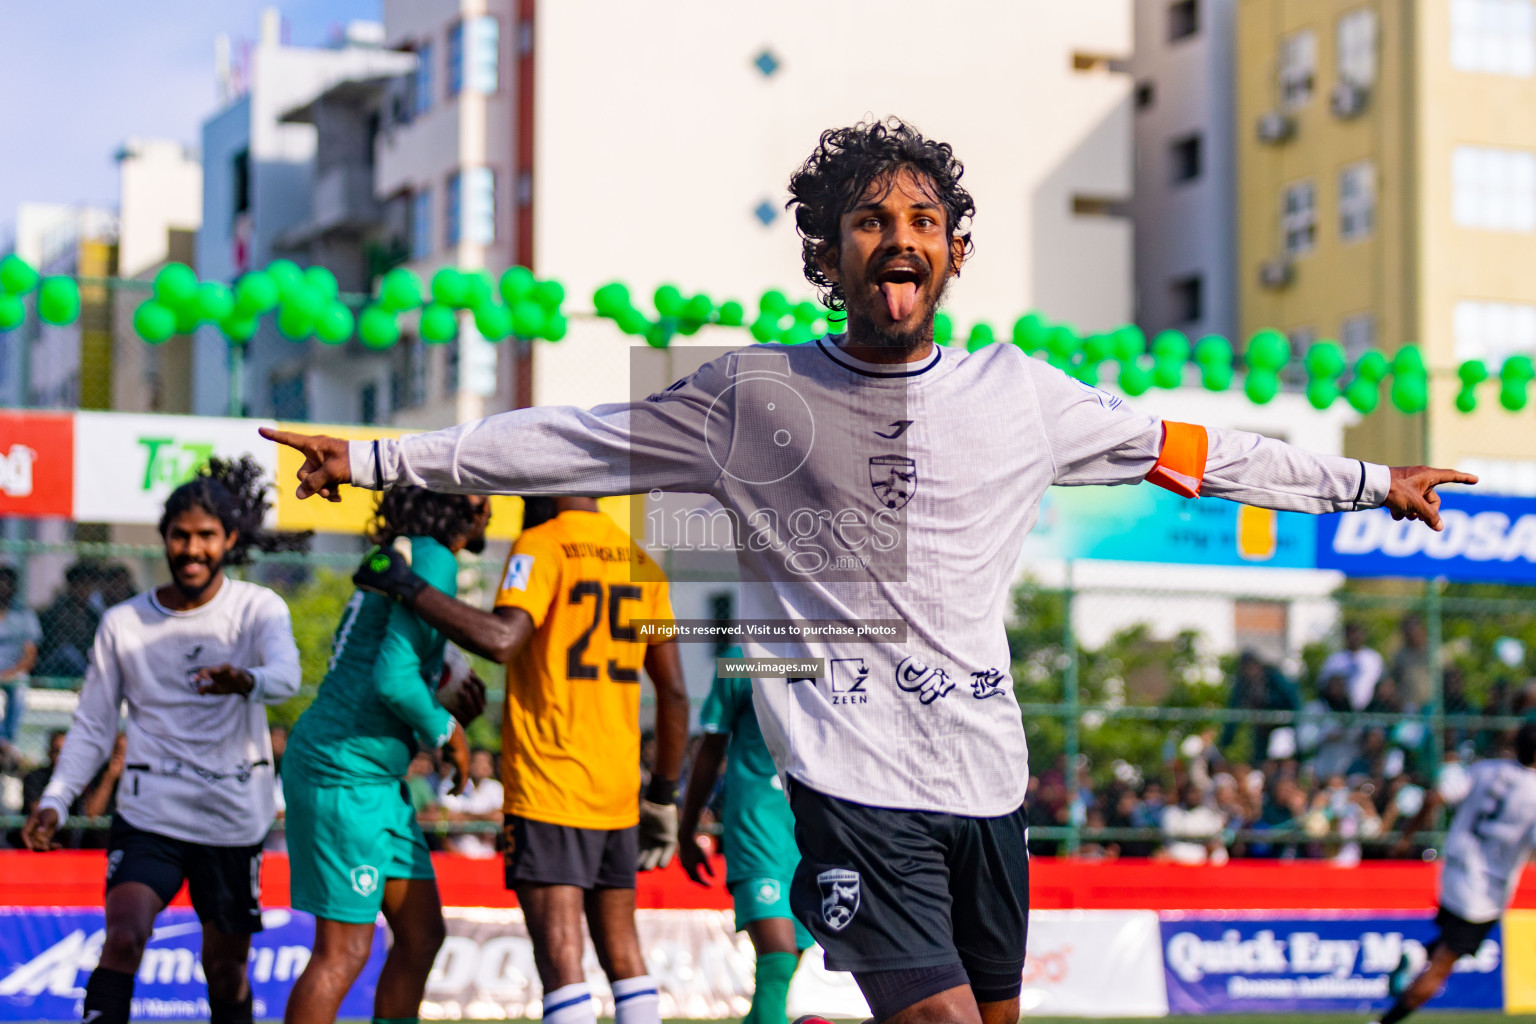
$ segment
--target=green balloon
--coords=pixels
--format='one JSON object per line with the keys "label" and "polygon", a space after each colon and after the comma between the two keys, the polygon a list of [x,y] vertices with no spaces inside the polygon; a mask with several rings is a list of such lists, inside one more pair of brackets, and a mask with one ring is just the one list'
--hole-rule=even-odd
{"label": "green balloon", "polygon": [[14,329],[24,321],[26,310],[25,305],[20,297],[6,293],[0,293],[0,331],[8,331]]}
{"label": "green balloon", "polygon": [[392,346],[399,340],[400,332],[395,316],[390,310],[377,305],[371,305],[364,310],[358,320],[358,332],[360,339],[365,346],[375,349],[384,349]]}
{"label": "green balloon", "polygon": [[659,316],[677,318],[682,315],[685,301],[680,291],[674,284],[663,284],[657,288],[653,294],[653,300],[654,306]]}
{"label": "green balloon", "polygon": [[0,260],[0,290],[12,296],[21,296],[29,293],[38,285],[39,273],[19,255],[12,253]]}
{"label": "green balloon", "polygon": [[[536,281],[531,269],[524,266],[511,266],[502,276],[499,283],[499,289],[505,303],[510,307],[531,297],[534,293]],[[604,302],[599,296],[611,289],[617,289],[622,295],[622,299],[614,309],[630,304],[628,294],[623,285],[615,283],[600,288],[594,296],[594,302],[599,312],[608,315],[603,308]]]}
{"label": "green balloon", "polygon": [[1045,346],[1048,327],[1038,313],[1032,311],[1024,314],[1015,321],[1012,330],[1012,342],[1025,351],[1032,353],[1039,350]]}
{"label": "green balloon", "polygon": [[488,273],[482,268],[463,273],[465,292],[462,308],[474,310],[492,302],[496,293],[496,289]]}
{"label": "green balloon", "polygon": [[822,316],[822,309],[817,303],[806,300],[796,304],[791,311],[798,322],[806,324],[810,324]]}
{"label": "green balloon", "polygon": [[767,313],[755,319],[750,328],[750,332],[755,341],[761,343],[767,343],[778,337],[778,318]]}
{"label": "green balloon", "polygon": [[647,316],[632,306],[621,310],[615,320],[621,331],[630,336],[640,336],[646,333],[652,324]]}
{"label": "green balloon", "polygon": [[809,324],[797,322],[781,335],[781,342],[786,345],[798,345],[807,343],[814,340],[814,335]]}
{"label": "green balloon", "polygon": [[1069,324],[1063,323],[1049,329],[1045,343],[1046,350],[1051,354],[1063,358],[1070,358],[1081,350],[1081,342],[1074,328]]}
{"label": "green balloon", "polygon": [[314,333],[315,325],[315,318],[307,315],[304,310],[296,306],[284,305],[278,316],[279,331],[288,339],[294,341],[304,340]]}
{"label": "green balloon", "polygon": [[1164,389],[1174,389],[1182,385],[1184,360],[1171,357],[1160,357],[1154,356],[1154,364],[1152,372],[1152,381],[1156,387]]}
{"label": "green balloon", "polygon": [[1117,383],[1120,389],[1132,397],[1140,396],[1149,390],[1153,383],[1152,375],[1138,360],[1120,362],[1120,369]]}
{"label": "green balloon", "polygon": [[1320,410],[1326,409],[1336,400],[1340,397],[1341,392],[1335,378],[1326,376],[1317,376],[1310,381],[1307,387],[1307,399],[1314,408]]}
{"label": "green balloon", "polygon": [[1425,367],[1421,351],[1418,346],[1409,344],[1401,347],[1394,354],[1392,362],[1393,374],[1410,375],[1416,372],[1424,373]]}
{"label": "green balloon", "polygon": [[1189,359],[1192,347],[1188,337],[1179,331],[1170,329],[1160,332],[1153,340],[1151,349],[1154,359],[1173,360],[1181,363]]}
{"label": "green balloon", "polygon": [[1232,344],[1224,337],[1212,334],[1202,337],[1194,346],[1193,359],[1202,368],[1221,365],[1231,366],[1234,359]]}
{"label": "green balloon", "polygon": [[1458,376],[1462,382],[1464,388],[1469,390],[1488,379],[1489,373],[1486,364],[1480,360],[1467,360],[1462,363],[1457,371]]}
{"label": "green balloon", "polygon": [[258,270],[246,273],[237,283],[235,290],[235,301],[237,310],[246,317],[259,316],[275,308],[281,296],[276,282],[267,272]]}
{"label": "green balloon", "polygon": [[454,268],[446,267],[437,271],[433,276],[431,283],[431,293],[434,303],[440,307],[459,308],[465,305],[468,287],[461,272]]}
{"label": "green balloon", "polygon": [[780,317],[791,311],[792,306],[783,292],[776,289],[771,289],[764,292],[760,298],[760,311],[764,314],[770,314],[775,317]]}
{"label": "green balloon", "polygon": [[553,342],[561,341],[568,334],[568,322],[565,316],[557,312],[550,315],[546,323],[543,336],[547,340]]}
{"label": "green balloon", "polygon": [[1390,391],[1390,395],[1393,405],[1400,411],[1406,414],[1414,414],[1424,411],[1428,402],[1428,381],[1422,370],[1416,373],[1403,373],[1395,374]]}
{"label": "green balloon", "polygon": [[323,343],[335,345],[343,344],[351,337],[355,324],[354,316],[348,307],[341,302],[333,300],[326,305],[316,321],[315,333]]}
{"label": "green balloon", "polygon": [[1280,381],[1277,373],[1272,370],[1262,369],[1250,369],[1244,383],[1244,390],[1250,400],[1256,404],[1267,404],[1277,396],[1280,390]]}
{"label": "green balloon", "polygon": [[198,313],[203,320],[218,323],[228,318],[234,310],[235,302],[234,294],[228,286],[218,282],[206,282],[199,286],[195,300]]}
{"label": "green balloon", "polygon": [[140,305],[135,311],[133,319],[134,331],[148,344],[160,344],[172,337],[176,328],[176,316],[173,311],[156,300],[152,299]]}
{"label": "green balloon", "polygon": [[1117,329],[1114,333],[1114,357],[1123,363],[1135,360],[1146,351],[1146,341],[1144,333],[1137,325],[1126,325]]}
{"label": "green balloon", "polygon": [[192,269],[181,263],[171,263],[162,268],[156,275],[153,285],[154,296],[162,304],[173,309],[178,309],[191,303],[196,299],[198,290],[198,280]]}
{"label": "green balloon", "polygon": [[[1336,380],[1347,368],[1347,360],[1343,348],[1335,340],[1323,339],[1310,346],[1304,360],[1308,375],[1314,380]],[[1327,406],[1316,406],[1323,409]]]}
{"label": "green balloon", "polygon": [[1201,368],[1202,384],[1205,389],[1215,392],[1222,392],[1230,388],[1235,377],[1235,372],[1231,363],[1216,363],[1205,364]]}
{"label": "green balloon", "polygon": [[247,343],[253,338],[260,324],[256,317],[248,317],[235,313],[221,322],[219,326],[221,331],[229,341],[239,344]]}
{"label": "green balloon", "polygon": [[199,316],[195,307],[190,305],[173,310],[176,322],[175,334],[180,335],[189,335],[195,332],[200,322]]}
{"label": "green balloon", "polygon": [[671,320],[677,334],[685,336],[691,336],[696,334],[702,327],[705,322],[686,318],[679,320]]}
{"label": "green balloon", "polygon": [[708,322],[714,312],[714,306],[712,301],[708,296],[701,294],[692,297],[685,303],[681,319],[698,323]]}
{"label": "green balloon", "polygon": [[974,352],[994,343],[996,339],[994,329],[987,323],[977,323],[972,327],[966,346],[968,352]]}
{"label": "green balloon", "polygon": [[548,311],[558,310],[565,298],[565,288],[557,281],[553,280],[539,281],[535,286],[533,293],[534,300]]}
{"label": "green balloon", "polygon": [[38,290],[37,305],[38,316],[45,322],[55,325],[65,325],[74,322],[80,314],[80,296],[78,286],[73,278],[62,276],[52,276],[42,280]]}
{"label": "green balloon", "polygon": [[1501,383],[1500,392],[1500,403],[1507,410],[1511,412],[1518,412],[1524,409],[1528,400],[1527,387],[1528,381],[1506,379]]}
{"label": "green balloon", "polygon": [[1536,369],[1531,358],[1525,355],[1515,355],[1507,358],[1501,369],[1501,378],[1506,381],[1528,382],[1536,377]]}
{"label": "green balloon", "polygon": [[1083,343],[1083,356],[1085,363],[1096,364],[1113,357],[1115,345],[1113,335],[1105,334],[1094,334],[1085,339]]}
{"label": "green balloon", "polygon": [[312,322],[317,320],[324,311],[326,303],[322,296],[309,287],[306,282],[301,281],[283,292],[281,302],[283,312],[292,312],[294,318],[302,317]]}
{"label": "green balloon", "polygon": [[[1380,351],[1371,350],[1364,353],[1357,359],[1354,370],[1355,377],[1372,384],[1378,383],[1387,376],[1389,365],[1385,357]],[[1346,399],[1349,394],[1346,388]],[[1376,406],[1373,401],[1372,410]]]}
{"label": "green balloon", "polygon": [[934,330],[933,339],[934,343],[943,346],[949,345],[953,339],[954,331],[953,321],[948,313],[939,312],[934,315]]}
{"label": "green balloon", "polygon": [[1091,387],[1098,387],[1099,367],[1094,363],[1084,362],[1073,365],[1068,371],[1075,378]]}
{"label": "green balloon", "polygon": [[654,348],[668,348],[673,332],[670,325],[670,318],[649,323],[645,335],[647,344]]}
{"label": "green balloon", "polygon": [[1375,410],[1379,402],[1379,380],[1372,380],[1358,376],[1344,389],[1344,396],[1349,405],[1362,415],[1368,415]]}
{"label": "green balloon", "polygon": [[513,333],[513,310],[501,303],[488,302],[475,309],[473,316],[477,331],[485,339],[492,342],[499,342]]}
{"label": "green balloon", "polygon": [[719,307],[717,321],[721,326],[738,327],[744,323],[744,308],[742,304],[734,300],[728,300]]}
{"label": "green balloon", "polygon": [[[432,344],[446,343],[455,339],[458,334],[458,321],[454,312],[447,304],[434,303],[423,307],[419,323],[419,333],[424,342]],[[436,294],[436,279],[434,279],[434,294]]]}
{"label": "green balloon", "polygon": [[406,267],[395,267],[385,274],[380,283],[379,303],[387,312],[401,312],[419,308],[423,300],[423,288],[420,278]]}
{"label": "green balloon", "polygon": [[319,295],[324,302],[334,302],[339,294],[339,285],[333,272],[322,266],[311,266],[304,273],[306,283],[310,289]]}
{"label": "green balloon", "polygon": [[1455,407],[1464,414],[1469,414],[1475,411],[1478,405],[1478,400],[1475,389],[1470,386],[1464,386],[1457,395],[1455,401]]}
{"label": "green balloon", "polygon": [[1271,329],[1266,329],[1257,332],[1253,335],[1245,352],[1245,361],[1250,370],[1259,370],[1277,374],[1291,358],[1291,348],[1288,339],[1278,331]]}
{"label": "green balloon", "polygon": [[280,300],[286,303],[289,292],[307,286],[303,271],[290,259],[278,259],[270,262],[264,270],[278,287]]}
{"label": "green balloon", "polygon": [[[611,282],[596,289],[593,295],[593,307],[600,316],[616,319],[621,311],[632,307],[632,301],[627,287],[620,282]],[[503,279],[503,296],[507,295],[506,275]],[[510,275],[519,267],[506,272]]]}
{"label": "green balloon", "polygon": [[539,337],[545,328],[548,317],[543,307],[533,300],[525,300],[510,309],[512,333],[521,338],[529,339]]}

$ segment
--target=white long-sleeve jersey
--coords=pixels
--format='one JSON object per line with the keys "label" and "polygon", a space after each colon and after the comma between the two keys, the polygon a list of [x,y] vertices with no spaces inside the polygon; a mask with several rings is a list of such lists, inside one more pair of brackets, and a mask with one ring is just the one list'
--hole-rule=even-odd
{"label": "white long-sleeve jersey", "polygon": [[823,793],[862,804],[982,816],[1006,814],[1022,804],[1027,784],[1027,747],[1013,688],[1004,624],[1017,558],[1047,486],[1157,482],[1181,493],[1213,495],[1271,508],[1320,513],[1378,506],[1389,492],[1390,470],[1345,458],[1318,456],[1255,434],[1163,423],[1004,344],[966,354],[942,348],[917,364],[864,364],[824,341],[802,346],[754,346],[725,355],[645,401],[592,408],[533,408],[397,440],[351,444],[351,480],[368,488],[401,481],[447,491],[567,495],[645,494],[653,489],[710,494],[733,516],[744,586],[742,617],[781,620],[903,620],[905,641],[875,644],[828,640],[743,643],[747,657],[825,658],[825,679],[757,681],[754,692],[759,720],[780,771]]}
{"label": "white long-sleeve jersey", "polygon": [[1443,851],[1440,905],[1467,921],[1486,922],[1501,916],[1512,897],[1524,865],[1536,844],[1536,770],[1510,760],[1489,760],[1473,764],[1465,771],[1447,775],[1436,788],[1444,800],[1456,808]]}
{"label": "white long-sleeve jersey", "polygon": [[[217,846],[244,846],[262,841],[275,816],[272,754],[265,705],[281,703],[298,692],[302,677],[287,604],[271,589],[226,577],[210,603],[185,612],[166,610],[149,591],[113,607],[104,614],[91,651],[77,709],[58,762],[39,805],[54,807],[61,819],[111,753],[118,730],[120,708],[126,701],[126,766],[117,789],[117,812],[136,828],[182,840]],[[199,695],[193,675],[199,668],[228,664],[249,670],[255,682],[249,695]]]}

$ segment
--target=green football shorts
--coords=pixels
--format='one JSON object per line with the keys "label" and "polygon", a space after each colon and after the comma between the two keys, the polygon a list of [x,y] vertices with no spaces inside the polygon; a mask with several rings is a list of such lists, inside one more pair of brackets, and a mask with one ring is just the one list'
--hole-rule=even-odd
{"label": "green football shorts", "polygon": [[315,786],[302,779],[285,777],[286,829],[290,868],[291,906],[319,917],[349,923],[374,923],[381,908],[385,880],[401,878],[430,880],[436,878],[426,842],[401,784],[389,783],[354,786]]}
{"label": "green football shorts", "polygon": [[759,877],[741,881],[730,887],[734,908],[736,929],[742,932],[751,921],[772,918],[787,918],[794,923],[797,949],[805,950],[814,944],[814,939],[790,910],[790,880],[767,877]]}

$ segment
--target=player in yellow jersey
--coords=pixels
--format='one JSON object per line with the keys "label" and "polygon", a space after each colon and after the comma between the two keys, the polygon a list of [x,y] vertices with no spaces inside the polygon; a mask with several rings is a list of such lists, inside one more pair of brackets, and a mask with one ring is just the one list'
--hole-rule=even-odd
{"label": "player in yellow jersey", "polygon": [[[369,579],[370,588],[400,595],[421,618],[460,645],[509,666],[501,743],[507,839],[506,878],[525,914],[544,991],[543,1018],[550,1024],[593,1024],[596,1012],[583,973],[583,912],[614,995],[616,1024],[660,1024],[656,985],[646,972],[634,923],[636,870],[666,866],[677,848],[676,794],[690,709],[675,643],[639,638],[634,620],[672,618],[667,583],[655,563],[589,498],[527,498],[523,530],[509,556],[491,614],[475,610],[412,578],[402,561]],[[642,668],[656,688],[656,766],[642,795],[640,774],[639,687]]]}

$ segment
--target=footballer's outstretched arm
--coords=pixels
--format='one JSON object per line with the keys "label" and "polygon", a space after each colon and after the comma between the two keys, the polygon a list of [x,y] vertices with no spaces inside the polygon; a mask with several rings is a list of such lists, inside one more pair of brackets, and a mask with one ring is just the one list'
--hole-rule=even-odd
{"label": "footballer's outstretched arm", "polygon": [[714,878],[714,870],[696,836],[702,812],[715,788],[729,743],[729,735],[721,732],[709,732],[702,739],[695,751],[681,809],[679,828],[679,859],[685,872],[696,884],[709,885],[705,877]]}
{"label": "footballer's outstretched arm", "polygon": [[645,672],[651,680],[656,692],[656,758],[654,774],[661,778],[676,781],[680,776],[686,744],[690,705],[677,644],[671,639],[647,646],[644,662]]}
{"label": "footballer's outstretched arm", "polygon": [[527,611],[520,608],[500,606],[488,613],[449,596],[429,585],[405,603],[431,626],[459,646],[489,660],[505,665],[510,663],[536,630]]}

